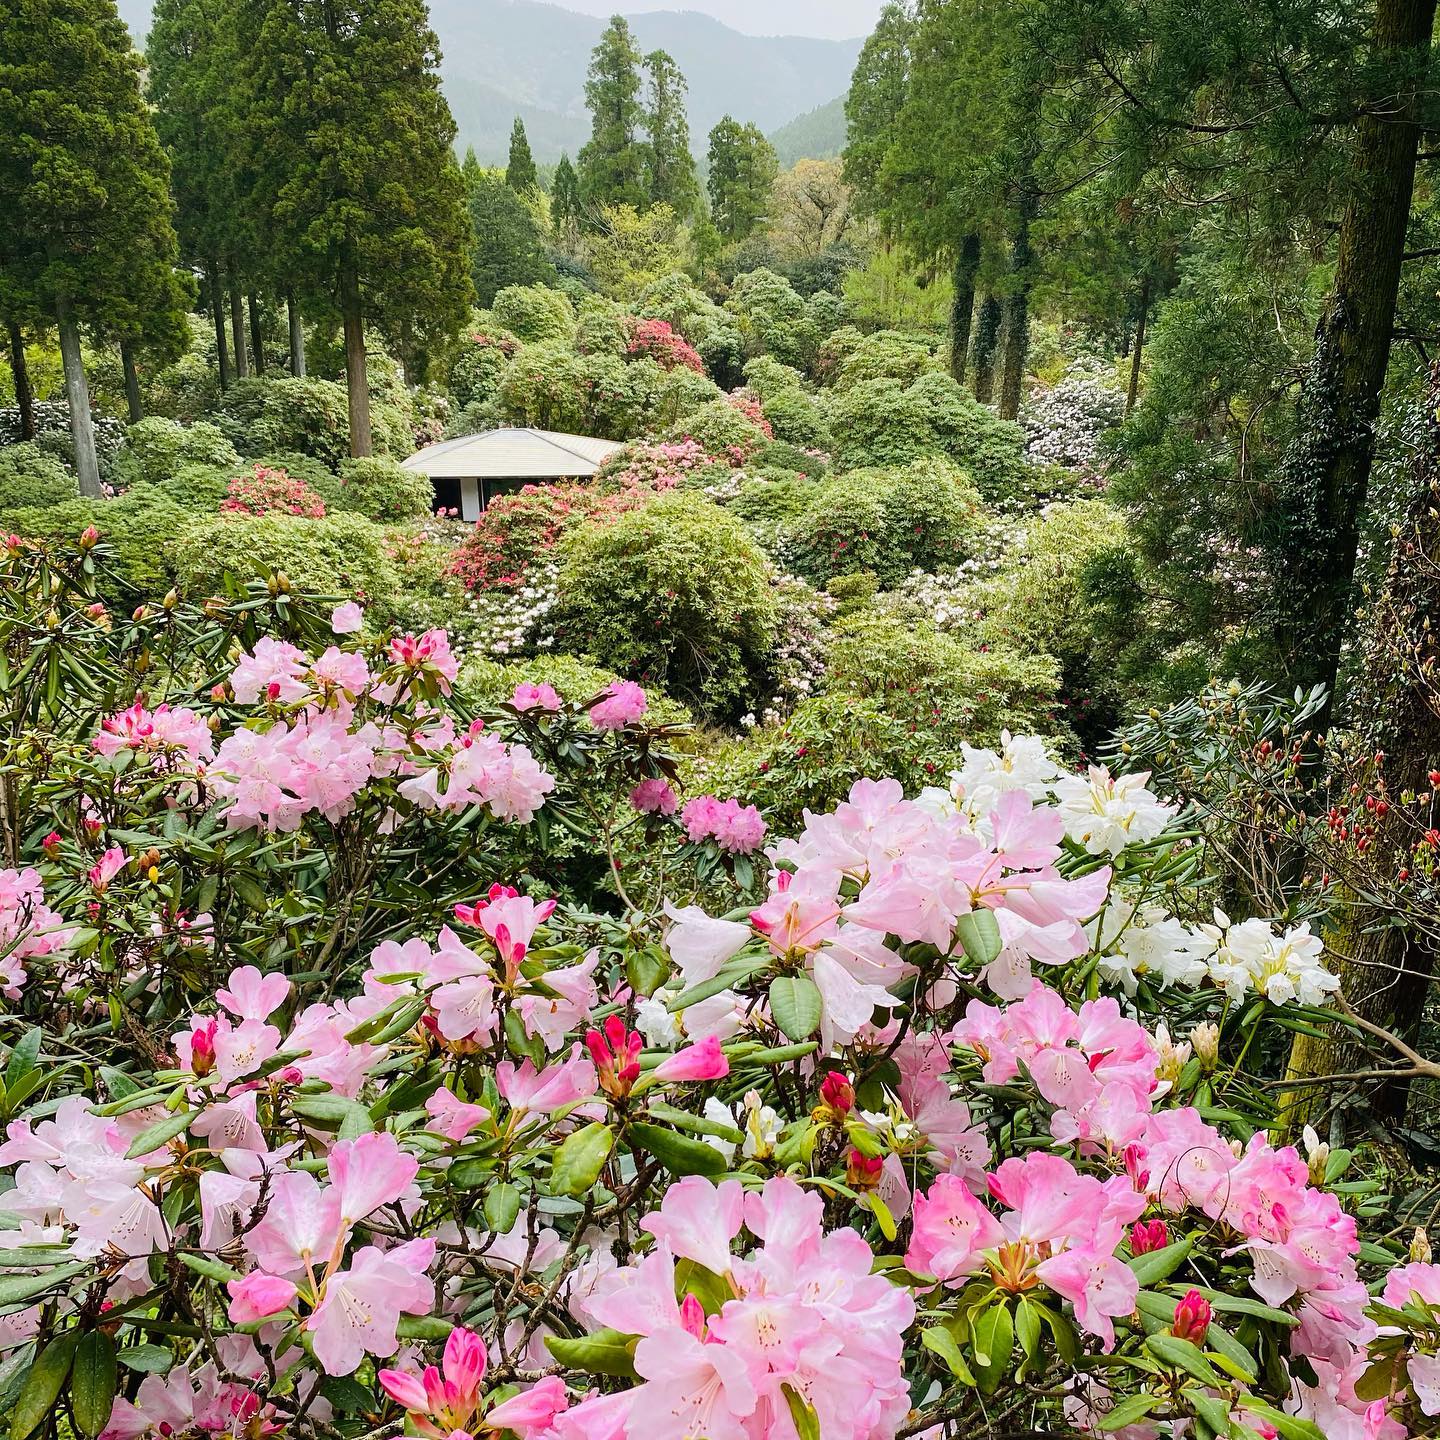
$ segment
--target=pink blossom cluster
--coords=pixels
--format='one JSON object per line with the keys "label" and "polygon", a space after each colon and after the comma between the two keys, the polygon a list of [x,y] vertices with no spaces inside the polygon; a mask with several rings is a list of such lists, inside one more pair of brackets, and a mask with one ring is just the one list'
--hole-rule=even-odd
{"label": "pink blossom cluster", "polygon": [[[639,1222],[658,1242],[643,1260],[606,1273],[579,1305],[590,1323],[641,1336],[633,1359],[642,1383],[616,1396],[585,1400],[567,1412],[557,1436],[612,1435],[681,1440],[702,1434],[715,1440],[759,1440],[792,1432],[787,1387],[814,1408],[822,1434],[840,1440],[864,1440],[893,1435],[910,1408],[902,1366],[902,1335],[916,1313],[912,1297],[872,1271],[874,1256],[861,1234],[847,1227],[825,1230],[821,1197],[785,1177],[770,1178],[758,1191],[692,1177],[670,1186],[659,1209]],[[677,1261],[699,1267],[728,1297],[715,1309],[706,1309],[692,1291],[677,1295]],[[732,1252],[742,1230],[755,1238],[740,1255]]]}
{"label": "pink blossom cluster", "polygon": [[628,803],[640,814],[668,816],[675,813],[678,803],[676,793],[667,781],[659,777],[649,777],[638,783],[629,794]]}
{"label": "pink blossom cluster", "polygon": [[645,692],[642,687],[632,681],[618,681],[610,686],[599,700],[590,706],[589,711],[591,722],[596,729],[608,731],[621,729],[638,721],[647,709],[648,703]]}
{"label": "pink blossom cluster", "polygon": [[506,743],[476,722],[443,753],[436,756],[437,763],[400,782],[400,794],[424,809],[462,810],[471,805],[487,807],[496,818],[515,823],[529,823],[555,785],[554,778],[540,766],[529,749],[518,743]]}
{"label": "pink blossom cluster", "polygon": [[219,506],[222,511],[257,516],[274,513],[322,519],[326,512],[322,498],[311,486],[278,467],[268,467],[258,464],[249,471],[233,477],[228,484],[226,497]]}
{"label": "pink blossom cluster", "polygon": [[702,795],[687,802],[682,811],[682,824],[691,843],[713,840],[727,854],[749,854],[758,849],[767,831],[765,822],[754,805],[743,805],[735,798],[722,801],[711,795]]}
{"label": "pink blossom cluster", "polygon": [[666,370],[679,367],[688,368],[703,376],[706,371],[699,353],[665,321],[657,319],[631,319],[628,323],[629,334],[626,349],[627,356],[634,358],[650,358]]}
{"label": "pink blossom cluster", "polygon": [[214,741],[207,722],[195,711],[162,703],[152,711],[146,709],[142,701],[138,700],[128,708],[103,720],[100,733],[91,742],[98,753],[110,757],[123,749],[146,755],[155,766],[172,754],[182,756],[193,768],[210,759],[214,753]]}
{"label": "pink blossom cluster", "polygon": [[33,867],[0,869],[0,993],[10,1000],[18,1000],[27,978],[25,960],[59,953],[67,949],[73,937],[73,930],[65,924],[61,916],[45,904],[41,876]]}

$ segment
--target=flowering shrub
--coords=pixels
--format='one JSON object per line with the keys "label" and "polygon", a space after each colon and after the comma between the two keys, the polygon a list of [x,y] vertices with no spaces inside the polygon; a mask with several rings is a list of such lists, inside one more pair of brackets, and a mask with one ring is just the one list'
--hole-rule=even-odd
{"label": "flowering shrub", "polygon": [[631,357],[648,357],[667,370],[682,366],[703,375],[705,371],[704,363],[696,350],[663,319],[636,319],[631,321],[625,353]]}
{"label": "flowering shrub", "polygon": [[1101,440],[1105,432],[1119,425],[1124,417],[1125,397],[1113,382],[1107,382],[1094,367],[1077,364],[1055,384],[1031,392],[1018,419],[1026,435],[1026,460],[1037,466],[1058,465],[1073,469],[1092,470],[1099,464]]}
{"label": "flowering shrub", "polygon": [[285,470],[257,464],[250,471],[241,473],[229,481],[226,498],[219,504],[222,511],[256,516],[275,513],[319,519],[325,515],[325,506],[321,496],[303,481],[292,477]]}
{"label": "flowering shrub", "polygon": [[[26,952],[5,1015],[3,1325],[12,1435],[320,1437],[408,1433],[448,1440],[809,1436],[878,1440],[1019,1428],[1160,1437],[1396,1440],[1433,1433],[1440,1270],[1360,1236],[1364,1191],[1343,1179],[1354,1158],[1307,1135],[1302,1150],[1266,1139],[1271,1105],[1240,1064],[1271,1025],[1323,1023],[1330,981],[1304,929],[1256,916],[1209,924],[1202,837],[1138,775],[1066,774],[1033,737],[969,751],[952,781],[907,798],[896,780],[858,780],[842,803],[778,837],[750,807],[706,796],[672,807],[677,770],[638,686],[569,698],[532,683],[484,718],[462,712],[445,632],[365,637],[364,618],[281,595],[198,611],[177,597],[122,621],[91,599],[94,537],[78,560],[13,545],[0,568],[4,773],[24,824],[22,866],[0,872],[0,932]],[[604,883],[582,894],[549,894],[508,837],[549,827],[608,857]],[[1185,1037],[1155,1021],[1170,988],[1184,991]],[[618,827],[654,858],[632,872],[614,860]],[[91,683],[44,680],[63,652]],[[1135,913],[1154,943],[1124,951]]]}

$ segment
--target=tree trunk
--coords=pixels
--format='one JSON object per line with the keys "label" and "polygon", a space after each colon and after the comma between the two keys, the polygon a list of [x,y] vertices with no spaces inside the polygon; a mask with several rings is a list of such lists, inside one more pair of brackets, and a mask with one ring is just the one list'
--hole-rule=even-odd
{"label": "tree trunk", "polygon": [[1351,193],[1340,224],[1334,285],[1318,324],[1313,361],[1301,389],[1297,437],[1283,468],[1281,505],[1287,540],[1278,589],[1286,604],[1278,623],[1290,679],[1301,684],[1323,684],[1333,692],[1342,637],[1349,612],[1359,533],[1373,455],[1374,433],[1388,361],[1416,166],[1419,100],[1436,11],[1436,0],[1377,0],[1373,24],[1373,59],[1382,72],[1411,76],[1399,92],[1377,98],[1364,108],[1356,132]]}
{"label": "tree trunk", "polygon": [[10,320],[8,327],[11,366],[19,417],[20,437],[23,442],[33,440],[36,435],[33,391],[29,379],[23,334],[18,323]]}
{"label": "tree trunk", "polygon": [[231,381],[231,373],[226,330],[223,312],[222,290],[218,263],[212,261],[207,268],[208,286],[216,338],[219,381],[222,392],[228,389]]}
{"label": "tree trunk", "polygon": [[237,284],[232,280],[229,291],[231,332],[236,379],[248,379],[249,369],[246,351],[245,326],[242,294]]}
{"label": "tree trunk", "polygon": [[368,457],[373,453],[361,292],[356,271],[348,265],[342,268],[340,294],[344,334],[351,451],[353,457]]}
{"label": "tree trunk", "polygon": [[302,321],[293,293],[287,299],[291,367],[292,373],[297,378],[306,376],[305,342]]}
{"label": "tree trunk", "polygon": [[1022,396],[1029,337],[1028,301],[1031,287],[1032,253],[1030,238],[1030,219],[1034,207],[1028,189],[1021,200],[1015,231],[1012,240],[1011,269],[1011,289],[1005,300],[1003,330],[1004,346],[998,412],[1001,418],[1011,420],[1017,419]]}
{"label": "tree trunk", "polygon": [[80,495],[90,498],[100,498],[101,492],[88,388],[82,359],[80,333],[66,297],[57,294],[55,304],[57,323]]}
{"label": "tree trunk", "polygon": [[132,425],[143,417],[141,397],[133,348],[129,341],[121,340],[120,349],[127,402],[128,419]]}
{"label": "tree trunk", "polygon": [[248,297],[248,309],[250,332],[251,350],[255,374],[258,376],[264,374],[263,340],[258,302],[256,297],[252,292]]}
{"label": "tree trunk", "polygon": [[[1391,808],[1376,820],[1376,834],[1365,854],[1366,869],[1357,890],[1386,896],[1409,859],[1416,838],[1401,793],[1423,794],[1434,789],[1428,774],[1440,764],[1440,687],[1435,679],[1440,646],[1440,455],[1440,367],[1432,367],[1428,392],[1422,405],[1425,439],[1413,464],[1415,485],[1407,519],[1393,534],[1388,574],[1370,613],[1361,666],[1364,705],[1356,713],[1376,717],[1364,737],[1364,747],[1384,753],[1383,774]],[[1356,896],[1342,908],[1332,948],[1342,959],[1340,972],[1345,999],[1361,1016],[1412,1043],[1417,1039],[1424,1004],[1434,971],[1436,956],[1420,926],[1382,922],[1404,918]],[[1373,1068],[1373,1056],[1350,1032],[1337,1029],[1322,1039],[1296,1034],[1287,1079],[1307,1079]],[[1389,1122],[1403,1121],[1409,1092],[1406,1081],[1361,1081],[1364,1113]],[[1312,1117],[1327,1086],[1296,1090],[1284,1110],[1286,1126],[1291,1132]]]}
{"label": "tree trunk", "polygon": [[963,237],[955,260],[953,276],[953,293],[950,320],[951,356],[951,373],[957,384],[965,381],[975,297],[975,281],[980,259],[980,241],[977,234]]}
{"label": "tree trunk", "polygon": [[1127,418],[1133,411],[1137,403],[1142,359],[1151,294],[1151,278],[1147,272],[1141,283],[1128,389],[1125,410]]}
{"label": "tree trunk", "polygon": [[1003,312],[1001,302],[993,295],[987,295],[980,308],[976,323],[973,362],[974,398],[983,403],[990,403],[993,393],[995,360]]}

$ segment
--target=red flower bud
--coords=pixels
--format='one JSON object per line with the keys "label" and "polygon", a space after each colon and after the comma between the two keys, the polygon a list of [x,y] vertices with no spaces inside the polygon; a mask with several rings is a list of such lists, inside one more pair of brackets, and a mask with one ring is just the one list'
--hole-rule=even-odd
{"label": "red flower bud", "polygon": [[1138,1221],[1131,1227],[1130,1240],[1132,1254],[1137,1256],[1141,1254],[1165,1248],[1169,1243],[1168,1226],[1162,1218],[1150,1222]]}
{"label": "red flower bud", "polygon": [[839,1071],[832,1071],[825,1076],[820,1089],[821,1099],[831,1110],[843,1115],[853,1108],[855,1101],[854,1089],[848,1079]]}
{"label": "red flower bud", "polygon": [[848,1184],[857,1189],[873,1188],[879,1183],[883,1162],[880,1157],[867,1157],[858,1150],[851,1148],[847,1162],[846,1179]]}

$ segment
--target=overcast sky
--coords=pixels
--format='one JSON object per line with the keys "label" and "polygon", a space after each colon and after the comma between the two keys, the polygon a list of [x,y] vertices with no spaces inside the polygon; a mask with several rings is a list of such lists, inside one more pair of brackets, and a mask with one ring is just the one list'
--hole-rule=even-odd
{"label": "overcast sky", "polygon": [[884,0],[553,0],[567,9],[603,16],[618,12],[631,14],[651,10],[695,10],[711,15],[737,30],[754,35],[790,34],[840,39],[867,35],[872,30]]}

